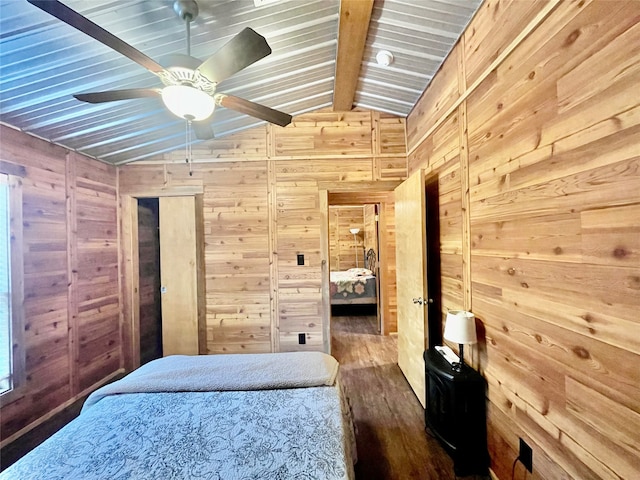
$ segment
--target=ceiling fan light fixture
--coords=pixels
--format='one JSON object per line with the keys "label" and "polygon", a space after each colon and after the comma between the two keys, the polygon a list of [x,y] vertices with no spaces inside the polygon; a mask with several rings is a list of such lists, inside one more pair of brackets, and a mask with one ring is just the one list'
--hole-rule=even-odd
{"label": "ceiling fan light fixture", "polygon": [[201,121],[211,116],[215,107],[215,101],[211,96],[201,90],[188,85],[171,85],[163,88],[161,94],[163,102],[172,113],[180,118],[195,121]]}

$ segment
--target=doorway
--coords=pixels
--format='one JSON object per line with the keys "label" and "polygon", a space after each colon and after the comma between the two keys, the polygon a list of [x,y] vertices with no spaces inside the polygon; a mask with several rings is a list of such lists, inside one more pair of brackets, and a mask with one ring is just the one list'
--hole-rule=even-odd
{"label": "doorway", "polygon": [[159,221],[159,205],[158,198],[140,198],[138,202],[138,243],[139,273],[139,312],[140,334],[139,338],[140,358],[141,365],[163,356],[162,341],[162,313],[160,289],[161,285],[160,274],[160,244]]}
{"label": "doorway", "polygon": [[329,205],[329,257],[331,308],[331,320],[359,317],[368,317],[350,321],[354,325],[366,325],[366,329],[377,333],[381,331],[379,308],[379,275],[378,268],[379,246],[377,204],[360,204],[356,205]]}
{"label": "doorway", "polygon": [[[122,261],[123,279],[123,349],[124,365],[127,370],[133,370],[143,363],[161,355],[206,353],[205,322],[206,313],[205,302],[204,241],[202,215],[203,210],[202,195],[162,196],[154,198],[143,196],[138,197],[130,195],[121,195],[121,225],[123,241]],[[142,318],[148,314],[146,308],[149,304],[154,311],[149,317],[155,320],[147,322]],[[148,255],[146,242],[151,239],[153,243],[152,253]],[[159,308],[155,298],[158,292],[160,297]],[[142,288],[148,277],[148,288]],[[155,255],[158,249],[160,259]],[[158,317],[161,327],[158,331]],[[160,277],[159,284],[157,279],[158,271]],[[144,218],[139,221],[139,214]],[[141,249],[144,257],[140,258]]]}
{"label": "doorway", "polygon": [[425,190],[426,216],[425,221],[426,237],[426,271],[427,289],[429,297],[427,305],[427,347],[432,348],[437,345],[442,345],[442,301],[441,270],[440,220],[439,195],[439,187],[438,176],[426,179]]}

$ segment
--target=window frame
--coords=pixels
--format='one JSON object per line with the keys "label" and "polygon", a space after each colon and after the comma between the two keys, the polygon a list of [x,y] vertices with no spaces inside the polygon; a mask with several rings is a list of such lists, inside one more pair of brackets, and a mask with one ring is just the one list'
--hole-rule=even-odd
{"label": "window frame", "polygon": [[11,340],[12,346],[11,361],[11,388],[0,395],[3,405],[12,401],[20,394],[20,388],[24,385],[26,378],[24,334],[24,284],[23,241],[23,211],[22,178],[7,172],[0,168],[0,174],[6,176],[8,188],[9,228],[10,239],[9,244],[10,285],[11,293],[10,303],[11,307]]}

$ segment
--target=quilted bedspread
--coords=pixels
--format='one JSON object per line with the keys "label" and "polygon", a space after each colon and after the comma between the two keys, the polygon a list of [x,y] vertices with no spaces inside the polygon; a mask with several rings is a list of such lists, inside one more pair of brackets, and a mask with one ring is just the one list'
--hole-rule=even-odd
{"label": "quilted bedspread", "polygon": [[73,421],[0,475],[0,479],[45,479],[49,480],[64,479],[209,479],[213,480],[258,479],[353,479],[352,451],[350,443],[353,432],[345,414],[345,403],[339,383],[329,386],[251,390],[247,391],[216,391],[136,393],[122,393],[104,396]]}

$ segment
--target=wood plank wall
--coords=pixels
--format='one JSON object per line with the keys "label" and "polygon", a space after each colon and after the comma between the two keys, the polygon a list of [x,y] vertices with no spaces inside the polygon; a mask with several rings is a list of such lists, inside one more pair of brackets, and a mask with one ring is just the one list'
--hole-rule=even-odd
{"label": "wood plank wall", "polygon": [[24,329],[26,380],[7,400],[4,396],[0,412],[2,445],[75,400],[85,391],[103,382],[121,368],[120,317],[118,275],[118,249],[116,168],[85,157],[4,126],[0,126],[0,171],[21,177],[23,197]]}
{"label": "wood plank wall", "polygon": [[[364,250],[364,213],[363,206],[330,206],[329,211],[330,266],[331,271],[342,271],[356,267],[356,245],[357,247],[358,263],[359,267],[363,268]],[[355,237],[350,231],[351,228],[359,228],[360,232]]]}
{"label": "wood plank wall", "polygon": [[518,437],[523,437],[533,448],[533,474],[526,478],[637,478],[640,467],[640,180],[640,1],[597,1],[535,2],[486,0],[426,92],[407,119],[409,172],[422,168],[439,179],[442,244],[442,267],[443,307],[469,308],[476,314],[481,341],[472,351],[473,361],[488,381],[488,432],[493,474],[500,479],[511,479],[511,466],[518,453]]}
{"label": "wood plank wall", "polygon": [[[323,112],[301,115],[287,128],[266,126],[226,138],[195,145],[191,177],[184,161],[184,152],[177,151],[150,162],[132,164],[119,168],[121,195],[154,196],[192,190],[204,193],[207,347],[210,353],[233,352],[255,352],[323,349],[323,315],[321,298],[322,281],[319,185],[328,188],[347,182],[361,183],[363,191],[378,191],[383,181],[400,180],[406,177],[406,160],[404,140],[404,120],[369,111],[341,113]],[[395,291],[389,294],[389,315],[395,315]],[[305,254],[305,266],[297,265],[297,254]],[[298,344],[299,332],[306,336],[306,345]]]}

